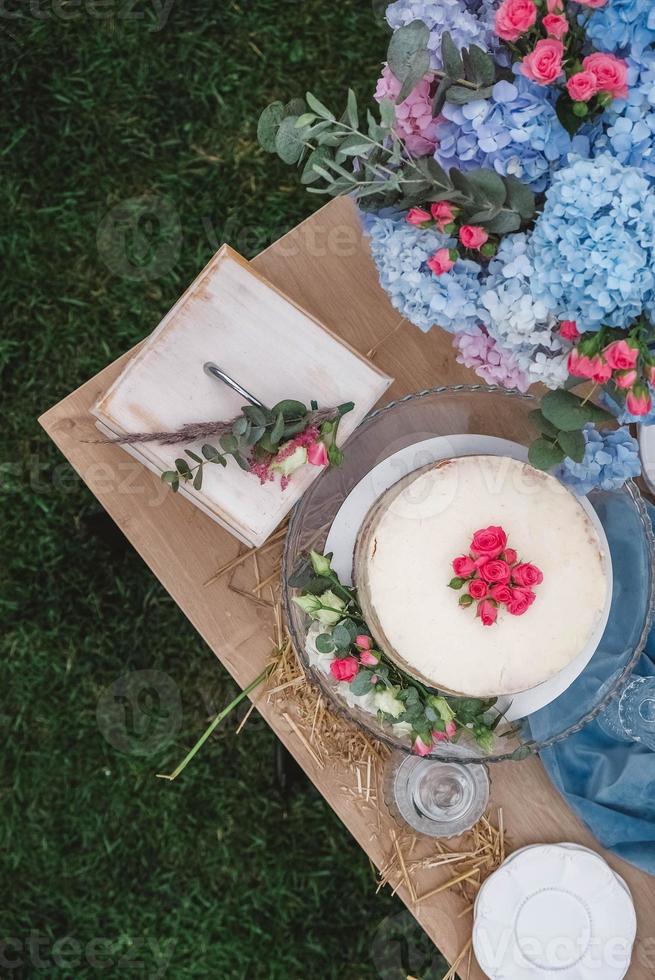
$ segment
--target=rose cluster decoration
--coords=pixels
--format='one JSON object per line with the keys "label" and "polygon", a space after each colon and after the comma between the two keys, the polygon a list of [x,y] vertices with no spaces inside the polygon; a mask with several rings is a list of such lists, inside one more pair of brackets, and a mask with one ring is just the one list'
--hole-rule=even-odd
{"label": "rose cluster decoration", "polygon": [[[344,108],[335,113],[312,95],[264,109],[259,126],[260,145],[301,168],[301,179],[311,193],[355,197],[381,283],[400,314],[426,332],[436,325],[452,334],[458,359],[488,383],[524,391],[536,382],[569,399],[545,406],[530,462],[543,469],[581,467],[591,444],[586,426],[613,428],[618,423],[655,424],[649,356],[655,347],[655,7],[650,0],[394,0],[382,13],[392,33],[374,97],[376,108],[363,111],[351,91]],[[637,331],[641,350],[636,365],[617,366],[621,340],[631,349]],[[598,388],[579,396],[570,390],[589,381]],[[610,444],[626,445],[626,431]],[[577,493],[590,480],[573,481]]]}
{"label": "rose cluster decoration", "polygon": [[535,588],[543,582],[543,574],[536,565],[519,560],[517,552],[509,546],[506,531],[500,526],[493,525],[474,532],[468,553],[455,558],[451,564],[455,575],[447,585],[458,592],[465,587],[466,591],[459,597],[459,605],[463,608],[475,607],[476,615],[484,626],[492,626],[497,622],[499,609],[505,609],[510,615],[519,616],[525,614],[536,598]]}

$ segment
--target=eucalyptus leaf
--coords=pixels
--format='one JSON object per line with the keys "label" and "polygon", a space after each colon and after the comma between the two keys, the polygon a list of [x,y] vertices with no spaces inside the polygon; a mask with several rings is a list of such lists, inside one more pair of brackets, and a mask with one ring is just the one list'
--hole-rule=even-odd
{"label": "eucalyptus leaf", "polygon": [[359,126],[359,121],[357,99],[353,90],[349,87],[347,101],[347,116],[348,122],[353,129],[357,130]]}
{"label": "eucalyptus leaf", "polygon": [[445,73],[452,79],[457,79],[462,77],[464,73],[464,63],[458,49],[454,43],[451,35],[449,31],[445,31],[442,36],[441,52]]}
{"label": "eucalyptus leaf", "polygon": [[539,470],[548,471],[563,461],[565,454],[559,445],[553,443],[545,438],[540,437],[529,446],[528,457],[530,464]]}
{"label": "eucalyptus leaf", "polygon": [[403,82],[412,71],[415,56],[421,52],[426,52],[430,34],[429,29],[425,23],[420,20],[416,20],[395,30],[391,38],[387,54],[388,66],[398,80]]}
{"label": "eucalyptus leaf", "polygon": [[492,86],[480,88],[471,88],[455,84],[448,91],[446,99],[447,101],[455,104],[462,105],[475,101],[488,99],[492,93]]}
{"label": "eucalyptus leaf", "polygon": [[305,147],[305,130],[296,128],[295,124],[296,118],[292,116],[288,116],[283,119],[277,131],[275,138],[275,148],[280,158],[287,164],[293,164],[298,162]]}
{"label": "eucalyptus leaf", "polygon": [[244,435],[247,431],[250,423],[247,417],[242,415],[235,419],[232,426],[232,433],[238,438]]}
{"label": "eucalyptus leaf", "polygon": [[400,104],[406,100],[419,82],[421,81],[430,68],[430,56],[427,50],[417,52],[412,57],[409,70],[405,77],[400,91],[396,99],[396,104]]}
{"label": "eucalyptus leaf", "polygon": [[432,104],[432,114],[434,118],[441,113],[447,99],[447,92],[453,84],[452,78],[444,77],[440,81],[435,93]]}
{"label": "eucalyptus leaf", "polygon": [[259,406],[251,405],[247,405],[242,408],[242,412],[254,425],[261,426],[266,426],[269,422],[269,414],[264,409]]}
{"label": "eucalyptus leaf", "polygon": [[334,645],[338,651],[345,651],[349,649],[352,643],[350,634],[347,628],[340,624],[336,626],[331,635]]}
{"label": "eucalyptus leaf", "polygon": [[250,473],[250,465],[248,461],[241,453],[237,451],[232,454],[234,459],[242,470]]}
{"label": "eucalyptus leaf", "polygon": [[529,413],[529,418],[531,422],[541,433],[554,439],[558,438],[559,431],[543,414],[539,408]]}
{"label": "eucalyptus leaf", "polygon": [[335,117],[333,113],[311,93],[307,91],[306,96],[306,101],[312,111],[318,116],[326,120],[335,121]]}
{"label": "eucalyptus leaf", "polygon": [[305,418],[307,414],[307,408],[305,404],[297,400],[291,399],[284,399],[273,406],[271,410],[272,415],[276,417],[280,413],[284,414],[285,420],[291,419],[295,420],[299,417]]}
{"label": "eucalyptus leaf", "polygon": [[516,178],[510,176],[504,178],[507,193],[506,204],[520,215],[524,223],[532,219],[536,211],[536,205],[535,196],[532,190]]}
{"label": "eucalyptus leaf", "polygon": [[202,458],[192,451],[188,449],[185,449],[185,452],[194,462],[201,463],[203,462]]}
{"label": "eucalyptus leaf", "polygon": [[174,470],[170,470],[168,471],[164,471],[161,475],[162,481],[170,485],[173,491],[177,491],[179,487],[179,477],[178,473]]}
{"label": "eucalyptus leaf", "polygon": [[[388,99],[383,99],[379,106],[380,117],[383,128],[390,129],[395,125],[396,117],[394,103]],[[373,136],[371,137],[375,139],[377,137]]]}
{"label": "eucalyptus leaf", "polygon": [[301,183],[305,185],[313,183],[319,179],[320,175],[317,168],[324,168],[326,158],[329,157],[329,150],[325,147],[320,146],[311,152],[304,166],[301,176]]}
{"label": "eucalyptus leaf", "polygon": [[520,229],[522,223],[520,215],[513,211],[503,209],[493,218],[483,223],[485,228],[489,231],[496,234],[506,234]]}
{"label": "eucalyptus leaf", "polygon": [[372,672],[365,670],[360,670],[350,683],[350,689],[351,693],[358,696],[362,696],[368,694],[374,686],[371,679],[373,675]]}
{"label": "eucalyptus leaf", "polygon": [[175,461],[175,466],[178,474],[184,478],[190,478],[191,474],[190,468],[187,462],[184,458],[176,458]]}
{"label": "eucalyptus leaf", "polygon": [[215,447],[210,444],[203,444],[201,451],[206,460],[213,463],[218,463],[225,466],[227,462],[224,457]]}
{"label": "eucalyptus leaf", "polygon": [[230,433],[226,433],[220,437],[219,441],[222,448],[228,453],[233,454],[238,451],[238,443],[236,438]]}
{"label": "eucalyptus leaf", "polygon": [[610,422],[615,420],[611,414],[587,401],[586,403],[578,396],[569,391],[561,389],[546,393],[541,402],[541,409],[545,417],[556,426],[558,430],[567,431],[572,431],[580,429],[588,422]]}
{"label": "eucalyptus leaf", "polygon": [[283,412],[279,412],[272,430],[270,434],[270,440],[273,445],[278,444],[283,436],[285,423]]}
{"label": "eucalyptus leaf", "polygon": [[319,653],[327,654],[333,652],[335,648],[331,635],[327,633],[323,633],[318,635],[315,640],[315,644],[316,648]]}
{"label": "eucalyptus leaf", "polygon": [[203,467],[204,466],[200,465],[197,470],[194,477],[193,482],[193,487],[195,490],[200,491],[202,487],[203,477]]}
{"label": "eucalyptus leaf", "polygon": [[583,432],[579,429],[574,431],[564,431],[559,433],[558,438],[558,442],[565,455],[577,463],[581,463],[585,455],[586,443]]}
{"label": "eucalyptus leaf", "polygon": [[493,59],[484,51],[473,43],[468,49],[467,53],[470,66],[471,76],[469,80],[481,86],[490,86],[494,84],[496,77],[496,68]]}
{"label": "eucalyptus leaf", "polygon": [[284,116],[284,108],[281,102],[277,101],[272,103],[263,110],[259,118],[257,128],[257,138],[260,145],[265,151],[273,153],[276,152],[276,135],[279,127]]}

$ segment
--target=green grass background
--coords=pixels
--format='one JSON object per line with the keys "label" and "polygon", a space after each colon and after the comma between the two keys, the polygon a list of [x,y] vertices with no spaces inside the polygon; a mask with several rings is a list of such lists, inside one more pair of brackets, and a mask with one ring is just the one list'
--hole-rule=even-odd
{"label": "green grass background", "polygon": [[[174,0],[166,24],[158,25],[153,3],[124,0],[5,2],[0,20],[3,84],[0,166],[3,328],[0,343],[2,422],[0,719],[2,758],[0,841],[0,943],[7,941],[0,976],[166,976],[178,978],[403,978],[438,976],[434,951],[417,946],[421,933],[410,929],[405,945],[389,943],[389,967],[377,966],[370,950],[384,918],[402,911],[388,895],[377,896],[368,860],[311,786],[284,800],[273,779],[274,736],[258,721],[237,738],[231,723],[218,733],[175,786],[156,780],[153,773],[171,768],[235,690],[228,676],[123,539],[94,533],[99,507],[36,425],[37,416],[150,331],[224,239],[250,257],[307,215],[316,201],[299,187],[293,173],[257,148],[256,118],[267,101],[302,94],[309,85],[321,99],[340,105],[349,84],[365,102],[370,96],[386,42],[365,0],[302,0]],[[147,757],[121,753],[104,740],[95,718],[99,693],[127,671],[150,668],[166,672],[182,694],[183,723],[174,743]],[[145,226],[158,275],[140,281],[119,274],[95,240],[107,214],[124,201],[145,196],[162,202],[180,223],[180,255],[166,253],[167,228]],[[88,942],[104,938],[106,968],[88,963]],[[172,955],[158,960],[150,941]]]}

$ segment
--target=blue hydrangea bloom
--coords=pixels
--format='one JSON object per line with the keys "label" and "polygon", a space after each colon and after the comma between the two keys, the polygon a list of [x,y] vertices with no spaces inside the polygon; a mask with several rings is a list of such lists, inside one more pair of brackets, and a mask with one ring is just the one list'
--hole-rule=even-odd
{"label": "blue hydrangea bloom", "polygon": [[648,387],[653,398],[653,406],[650,412],[646,415],[637,416],[627,411],[624,400],[618,401],[606,390],[601,391],[600,398],[600,402],[606,409],[614,414],[619,422],[623,425],[632,424],[641,424],[649,426],[655,424],[655,392],[651,386]]}
{"label": "blue hydrangea bloom", "polygon": [[386,19],[393,30],[417,20],[423,21],[430,30],[430,38],[428,44],[433,69],[441,70],[443,66],[441,55],[441,44],[443,33],[449,31],[456,46],[460,49],[474,44],[486,51],[493,50],[497,45],[497,39],[490,28],[489,18],[481,18],[470,11],[462,0],[397,0],[387,8]]}
{"label": "blue hydrangea bloom", "polygon": [[538,259],[532,284],[533,294],[540,297],[560,318],[576,320],[583,330],[596,330],[603,324],[625,329],[652,302],[655,288],[655,192],[638,169],[624,166],[608,154],[603,154],[592,161],[572,157],[570,165],[557,172],[547,193],[543,211],[536,223],[531,244]]}
{"label": "blue hydrangea bloom", "polygon": [[586,27],[588,37],[598,50],[621,52],[639,52],[644,50],[655,42],[655,6],[652,0],[610,0],[604,6],[595,10]]}
{"label": "blue hydrangea bloom", "polygon": [[527,235],[519,233],[504,237],[496,255],[489,265],[487,278],[482,287],[481,300],[487,315],[485,323],[489,335],[507,352],[513,354],[517,362],[532,383],[541,382],[552,388],[561,387],[568,377],[567,361],[569,345],[563,342],[558,330],[554,329],[557,322],[545,302],[530,291],[534,272],[535,257]]}
{"label": "blue hydrangea bloom", "polygon": [[427,266],[427,261],[438,249],[454,246],[454,240],[433,230],[423,230],[407,223],[404,218],[382,218],[374,216],[367,218],[365,229],[370,239],[371,253],[377,267],[381,283],[393,305],[402,315],[426,332],[435,324],[449,332],[475,332],[483,312],[480,302],[479,263],[467,260],[458,260],[450,272],[437,277]]}
{"label": "blue hydrangea bloom", "polygon": [[622,164],[639,168],[651,179],[655,179],[655,50],[647,49],[638,59],[628,58],[629,69],[628,76],[629,93],[626,100],[614,100],[603,115],[603,129],[594,142],[594,155],[607,151],[616,157]]}
{"label": "blue hydrangea bloom", "polygon": [[[461,106],[446,102],[442,112],[445,121],[439,123],[436,130],[438,145],[434,157],[444,167],[455,166],[464,171],[481,167],[494,169],[503,176],[514,176],[528,184],[537,192],[543,191],[549,182],[551,169],[559,164],[572,148],[572,140],[557,118],[551,95],[545,87],[536,85],[519,74],[513,82],[500,81],[494,86],[492,96],[486,100],[478,100]],[[589,143],[580,137],[578,152],[585,156]]]}
{"label": "blue hydrangea bloom", "polygon": [[584,495],[597,488],[609,491],[619,489],[628,479],[638,476],[641,471],[638,443],[630,434],[626,427],[611,431],[599,431],[590,423],[585,426],[584,435],[586,442],[585,454],[582,463],[577,463],[567,457],[557,471],[558,478],[577,494]]}

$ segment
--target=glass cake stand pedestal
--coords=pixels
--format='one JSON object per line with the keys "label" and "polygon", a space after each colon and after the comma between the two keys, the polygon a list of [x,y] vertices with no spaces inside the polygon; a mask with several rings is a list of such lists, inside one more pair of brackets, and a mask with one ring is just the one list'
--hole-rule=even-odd
{"label": "glass cake stand pedestal", "polygon": [[[310,622],[291,599],[295,591],[287,586],[288,579],[304,553],[311,549],[322,551],[337,512],[354,487],[381,461],[415,444],[417,453],[405,455],[397,473],[397,480],[428,462],[417,445],[436,436],[456,436],[468,433],[502,438],[527,446],[537,435],[528,416],[539,404],[535,397],[484,385],[463,385],[430,389],[407,396],[372,413],[349,439],[342,467],[326,470],[306,493],[292,514],[283,561],[284,605],[291,638],[309,676],[321,688],[333,708],[394,749],[411,752],[410,739],[352,700],[345,685],[340,685],[313,661],[305,646]],[[605,530],[613,567],[613,590],[609,620],[595,653],[581,674],[550,704],[508,725],[498,725],[491,751],[482,750],[465,729],[456,742],[439,742],[429,757],[466,764],[524,758],[571,735],[601,713],[627,685],[644,648],[652,620],[654,596],[653,554],[654,539],[645,505],[635,484],[630,481],[618,491],[593,491],[588,498]]]}

